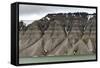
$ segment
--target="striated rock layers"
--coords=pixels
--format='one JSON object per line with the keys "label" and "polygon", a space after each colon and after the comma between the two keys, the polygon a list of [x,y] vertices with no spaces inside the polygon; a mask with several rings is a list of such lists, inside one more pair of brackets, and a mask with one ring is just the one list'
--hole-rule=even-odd
{"label": "striated rock layers", "polygon": [[49,14],[39,20],[37,20],[33,22],[27,26],[22,22],[19,22],[19,53],[19,57],[28,57],[45,56],[52,56],[69,55],[80,55],[95,54],[96,48],[96,18],[95,14],[81,13],[59,13],[55,14]]}

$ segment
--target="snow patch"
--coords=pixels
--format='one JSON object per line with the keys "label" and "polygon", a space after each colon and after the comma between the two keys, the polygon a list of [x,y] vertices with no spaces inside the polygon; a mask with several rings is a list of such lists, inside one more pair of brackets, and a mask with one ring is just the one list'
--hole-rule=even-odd
{"label": "snow patch", "polygon": [[50,18],[48,17],[45,18],[48,20],[50,20]]}
{"label": "snow patch", "polygon": [[92,15],[88,15],[88,20],[94,16]]}

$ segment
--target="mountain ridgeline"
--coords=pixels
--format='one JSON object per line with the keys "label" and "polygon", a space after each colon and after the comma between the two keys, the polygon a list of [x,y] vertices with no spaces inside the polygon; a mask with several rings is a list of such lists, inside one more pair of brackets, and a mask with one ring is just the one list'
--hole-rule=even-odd
{"label": "mountain ridgeline", "polygon": [[83,12],[82,13],[78,12],[76,13],[60,13],[48,14],[44,17],[39,20],[37,20],[33,22],[27,26],[25,24],[23,21],[19,22],[19,56],[22,57],[28,57],[45,56],[52,56],[69,55],[80,55],[95,54],[96,50],[96,14],[90,14]]}

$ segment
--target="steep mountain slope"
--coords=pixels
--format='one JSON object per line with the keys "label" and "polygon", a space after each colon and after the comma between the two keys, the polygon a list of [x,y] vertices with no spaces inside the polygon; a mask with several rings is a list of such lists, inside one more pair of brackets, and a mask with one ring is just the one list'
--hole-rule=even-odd
{"label": "steep mountain slope", "polygon": [[19,23],[20,26],[19,31],[19,56],[22,57],[30,57],[41,56],[45,56],[66,55],[70,55],[91,54],[95,54],[96,44],[96,21],[95,14],[91,14],[92,16],[90,19],[90,15],[86,13],[58,13],[56,14],[49,14],[39,20],[33,22],[27,26],[25,26],[23,22]]}

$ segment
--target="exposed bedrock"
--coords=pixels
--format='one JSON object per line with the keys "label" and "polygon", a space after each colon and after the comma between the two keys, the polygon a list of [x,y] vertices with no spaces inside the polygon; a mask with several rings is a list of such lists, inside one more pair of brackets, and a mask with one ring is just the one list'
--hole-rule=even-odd
{"label": "exposed bedrock", "polygon": [[23,21],[19,22],[19,27],[20,25],[19,32],[19,56],[22,57],[28,57],[45,56],[51,56],[68,55],[80,55],[95,54],[96,50],[96,18],[95,14],[79,13],[60,13],[56,14],[49,14],[39,20],[37,20],[33,22],[27,26],[26,27]]}

